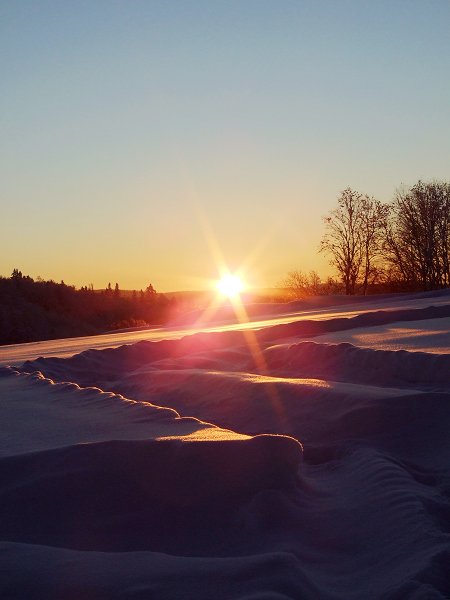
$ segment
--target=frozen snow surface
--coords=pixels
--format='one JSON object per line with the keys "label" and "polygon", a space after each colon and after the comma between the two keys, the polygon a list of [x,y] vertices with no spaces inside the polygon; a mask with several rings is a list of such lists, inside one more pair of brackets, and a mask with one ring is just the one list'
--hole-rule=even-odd
{"label": "frozen snow surface", "polygon": [[424,294],[353,298],[322,298],[280,306],[254,304],[234,314],[230,308],[191,315],[163,328],[0,348],[0,510],[0,599],[268,600],[421,600],[450,598],[450,295],[446,291]]}

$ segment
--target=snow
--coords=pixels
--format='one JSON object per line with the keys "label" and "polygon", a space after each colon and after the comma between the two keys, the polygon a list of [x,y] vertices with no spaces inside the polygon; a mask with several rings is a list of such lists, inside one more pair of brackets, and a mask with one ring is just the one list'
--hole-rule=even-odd
{"label": "snow", "polygon": [[357,298],[321,298],[283,305],[246,306],[248,321],[240,324],[227,307],[206,323],[199,313],[162,328],[0,347],[0,568],[0,598],[275,599],[442,599],[450,596],[450,294],[438,293]]}

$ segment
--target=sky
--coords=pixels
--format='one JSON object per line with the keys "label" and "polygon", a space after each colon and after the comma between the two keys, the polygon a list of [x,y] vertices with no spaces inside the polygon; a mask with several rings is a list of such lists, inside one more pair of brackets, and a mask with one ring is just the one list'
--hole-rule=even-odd
{"label": "sky", "polygon": [[322,217],[335,207],[340,191],[348,187],[389,203],[397,187],[421,180],[450,180],[450,0],[160,0],[0,1],[0,275],[9,276],[15,267],[30,276],[99,288],[118,282],[121,289],[142,289],[151,283],[158,292],[207,289],[225,268],[240,274],[248,286],[273,287],[292,269],[315,270],[324,278],[333,273],[326,257],[316,253],[324,230]]}

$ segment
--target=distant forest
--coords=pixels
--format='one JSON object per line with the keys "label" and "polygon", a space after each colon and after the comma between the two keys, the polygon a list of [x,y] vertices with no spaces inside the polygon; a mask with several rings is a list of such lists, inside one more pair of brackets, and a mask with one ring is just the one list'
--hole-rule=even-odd
{"label": "distant forest", "polygon": [[25,276],[15,268],[10,278],[0,277],[0,345],[70,337],[74,337],[99,334],[110,330],[141,326],[162,324],[174,318],[187,308],[178,301],[157,293],[151,284],[144,290],[134,291],[131,296],[125,297],[117,283],[113,289],[110,283],[105,290],[95,292],[92,285],[77,289],[73,286],[51,280],[45,281],[39,277],[35,280],[29,276]]}

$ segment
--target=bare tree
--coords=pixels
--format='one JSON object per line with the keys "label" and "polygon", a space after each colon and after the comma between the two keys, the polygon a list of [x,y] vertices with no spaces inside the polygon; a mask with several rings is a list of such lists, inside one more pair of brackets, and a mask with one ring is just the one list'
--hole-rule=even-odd
{"label": "bare tree", "polygon": [[360,198],[361,210],[360,238],[362,259],[362,294],[367,294],[369,283],[373,284],[376,280],[380,272],[380,261],[383,255],[384,236],[386,229],[386,224],[390,210],[388,205],[385,205],[372,197],[365,195]]}
{"label": "bare tree", "polygon": [[313,270],[310,271],[309,275],[298,269],[293,269],[287,273],[287,277],[278,284],[279,287],[287,288],[295,298],[305,298],[303,297],[318,295],[320,292],[320,288],[321,280],[317,272]]}
{"label": "bare tree", "polygon": [[427,183],[420,181],[409,189],[404,187],[397,190],[393,201],[391,217],[386,227],[385,249],[386,257],[391,266],[409,289],[430,290],[447,287],[450,283],[450,183],[435,181]]}
{"label": "bare tree", "polygon": [[338,206],[323,217],[326,226],[326,230],[319,247],[319,252],[331,255],[330,264],[336,268],[342,278],[346,295],[355,295],[361,275],[361,290],[366,295],[369,283],[374,281],[378,272],[377,261],[381,256],[383,241],[384,224],[388,213],[388,208],[375,199],[347,187],[338,198]]}
{"label": "bare tree", "polygon": [[335,267],[340,274],[344,283],[346,295],[351,295],[355,293],[355,288],[362,261],[361,244],[361,194],[347,187],[338,198],[338,207],[329,212],[323,219],[325,223],[326,230],[319,247],[319,252],[331,255],[330,264]]}
{"label": "bare tree", "polygon": [[310,270],[309,275],[308,287],[311,292],[311,295],[315,296],[319,295],[319,294],[321,290],[321,279],[317,272],[318,271]]}

